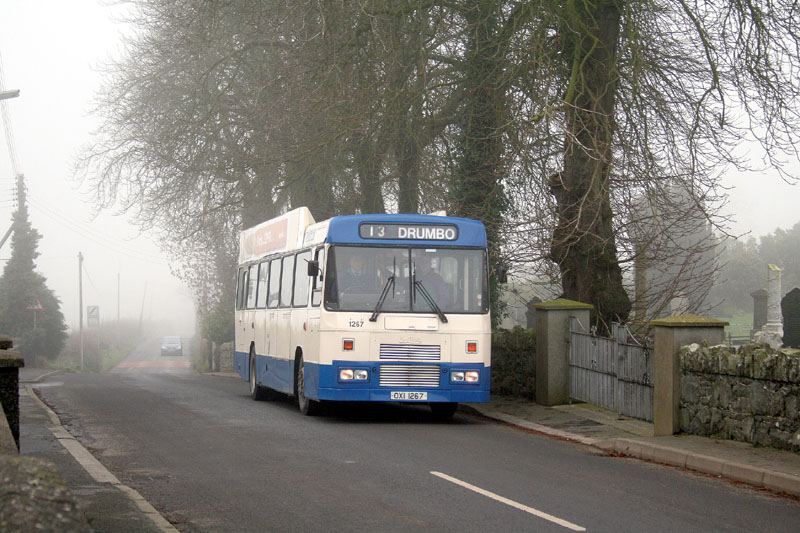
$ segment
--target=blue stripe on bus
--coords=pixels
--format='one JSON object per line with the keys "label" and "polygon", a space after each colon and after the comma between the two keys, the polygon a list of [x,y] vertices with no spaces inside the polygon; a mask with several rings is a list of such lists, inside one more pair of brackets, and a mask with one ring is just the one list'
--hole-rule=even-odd
{"label": "blue stripe on bus", "polygon": [[[306,397],[318,400],[343,401],[373,401],[384,402],[391,401],[390,392],[395,391],[428,392],[428,402],[463,402],[474,403],[489,402],[490,395],[491,368],[478,363],[439,363],[434,365],[439,373],[439,386],[381,386],[379,382],[379,367],[385,363],[356,361],[334,361],[333,365],[322,365],[304,362],[306,390]],[[294,361],[268,356],[256,355],[256,376],[259,384],[287,394],[293,394],[294,372]],[[368,369],[369,377],[368,381],[343,383],[338,380],[339,368],[351,368]],[[476,370],[480,372],[480,380],[478,384],[450,383],[450,375],[453,370]],[[245,352],[235,352],[234,358],[237,371],[244,380],[249,379],[249,354]],[[406,366],[424,366],[418,363],[405,362]]]}
{"label": "blue stripe on bus", "polygon": [[249,381],[249,354],[245,352],[234,351],[234,369],[245,381]]}
{"label": "blue stripe on bus", "polygon": [[[407,362],[399,363],[405,366],[420,368],[425,366],[439,368],[439,383],[437,387],[425,386],[420,387],[410,386],[380,386],[380,366],[396,366],[395,363],[387,363],[356,361],[334,361],[332,365],[320,365],[319,386],[317,399],[337,401],[392,401],[389,394],[393,391],[404,391],[427,392],[428,402],[466,402],[473,403],[488,402],[490,398],[491,367],[486,367],[480,363],[440,363],[433,365],[426,365],[422,363]],[[364,382],[341,383],[338,379],[339,368],[365,368],[369,370],[369,379]],[[450,375],[453,370],[477,370],[480,374],[479,384],[450,383]]]}
{"label": "blue stripe on bus", "polygon": [[[479,221],[454,217],[408,214],[373,214],[369,215],[352,215],[332,217],[330,220],[326,242],[331,243],[367,244],[376,245],[398,245],[403,246],[416,245],[441,247],[445,246],[486,247],[487,243],[486,233],[484,225]],[[458,238],[452,241],[432,240],[388,239],[363,239],[359,233],[359,226],[364,223],[383,224],[402,224],[437,225],[451,224],[458,226]]]}
{"label": "blue stripe on bus", "polygon": [[[293,394],[294,374],[294,361],[270,356],[258,355],[257,353],[255,366],[256,370],[256,381],[261,385],[288,394]],[[249,381],[249,353],[236,351],[234,354],[234,368],[237,372],[244,380]]]}

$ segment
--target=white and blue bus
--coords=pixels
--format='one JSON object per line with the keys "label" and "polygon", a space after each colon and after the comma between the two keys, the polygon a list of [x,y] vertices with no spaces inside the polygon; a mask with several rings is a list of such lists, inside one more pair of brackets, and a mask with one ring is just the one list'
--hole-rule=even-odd
{"label": "white and blue bus", "polygon": [[484,226],[478,221],[444,216],[391,214],[338,216],[316,224],[307,208],[300,208],[241,232],[235,319],[235,369],[249,384],[253,400],[268,399],[275,391],[296,396],[301,412],[313,415],[321,401],[387,402],[427,403],[436,416],[451,417],[460,402],[489,402],[491,341],[487,265],[487,240]]}

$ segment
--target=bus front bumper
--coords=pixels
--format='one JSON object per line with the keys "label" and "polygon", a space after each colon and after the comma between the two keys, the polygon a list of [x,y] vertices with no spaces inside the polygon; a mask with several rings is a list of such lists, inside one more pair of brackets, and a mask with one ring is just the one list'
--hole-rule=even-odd
{"label": "bus front bumper", "polygon": [[[440,363],[436,364],[368,362],[358,361],[335,361],[330,365],[320,365],[306,364],[306,393],[312,398],[320,400],[339,401],[433,403],[446,402],[480,403],[490,401],[491,367],[473,363]],[[342,370],[355,370],[367,379],[357,380],[341,380]],[[468,372],[479,377],[477,382],[455,382],[452,378]]]}

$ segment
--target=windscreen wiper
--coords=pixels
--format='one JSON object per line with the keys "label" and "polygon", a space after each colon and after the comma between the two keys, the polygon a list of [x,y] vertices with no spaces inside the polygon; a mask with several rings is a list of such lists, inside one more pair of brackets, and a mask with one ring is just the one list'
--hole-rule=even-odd
{"label": "windscreen wiper", "polygon": [[445,323],[449,322],[447,318],[432,296],[430,294],[419,279],[414,281],[415,288],[419,289],[419,290],[423,297],[426,301],[431,307],[438,316],[441,322]]}
{"label": "windscreen wiper", "polygon": [[376,322],[384,302],[391,286],[393,289],[395,281],[395,276],[393,273],[387,280],[383,287],[382,291],[375,308],[369,320],[371,322]]}

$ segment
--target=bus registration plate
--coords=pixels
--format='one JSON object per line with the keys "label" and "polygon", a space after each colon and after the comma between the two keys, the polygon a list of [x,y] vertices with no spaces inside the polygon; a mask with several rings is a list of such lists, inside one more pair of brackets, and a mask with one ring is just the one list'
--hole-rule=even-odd
{"label": "bus registration plate", "polygon": [[390,396],[391,400],[396,401],[427,401],[427,392],[405,391],[391,391]]}

